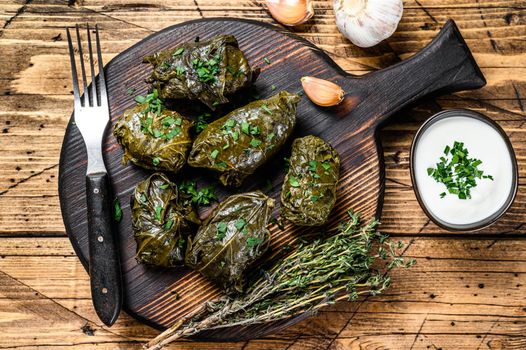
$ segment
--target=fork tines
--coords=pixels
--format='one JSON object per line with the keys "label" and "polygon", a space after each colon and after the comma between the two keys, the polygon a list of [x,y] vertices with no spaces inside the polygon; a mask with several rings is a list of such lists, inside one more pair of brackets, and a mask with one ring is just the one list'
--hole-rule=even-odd
{"label": "fork tines", "polygon": [[90,28],[88,24],[86,26],[89,57],[89,62],[91,77],[91,85],[88,89],[88,82],[86,78],[86,73],[83,52],[78,23],[75,27],[76,31],[78,51],[80,58],[80,62],[83,90],[83,96],[80,95],[77,71],[75,60],[75,52],[69,28],[67,28],[67,35],[72,73],[74,98],[75,108],[82,107],[107,106],[107,96],[105,80],[98,28],[95,24],[96,45],[98,66],[98,92],[95,77],[95,67],[91,39]]}

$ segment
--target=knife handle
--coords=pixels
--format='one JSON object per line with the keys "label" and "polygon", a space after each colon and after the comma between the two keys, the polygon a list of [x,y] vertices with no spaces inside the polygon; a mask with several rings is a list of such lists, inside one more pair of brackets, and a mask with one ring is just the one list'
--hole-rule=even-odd
{"label": "knife handle", "polygon": [[86,175],[86,182],[88,217],[89,263],[89,272],[91,283],[91,291],[93,304],[98,316],[105,325],[110,326],[115,322],[119,315],[122,304],[122,277],[116,238],[112,231],[112,203],[110,193],[109,177],[107,173],[95,173]]}

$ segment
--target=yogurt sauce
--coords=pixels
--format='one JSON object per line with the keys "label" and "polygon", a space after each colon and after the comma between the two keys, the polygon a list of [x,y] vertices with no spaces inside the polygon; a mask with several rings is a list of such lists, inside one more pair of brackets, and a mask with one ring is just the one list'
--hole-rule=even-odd
{"label": "yogurt sauce", "polygon": [[[488,124],[478,119],[464,116],[453,116],[441,119],[428,126],[419,136],[413,150],[413,171],[418,191],[422,202],[429,212],[436,218],[448,224],[457,225],[463,225],[472,224],[488,218],[500,210],[506,203],[513,188],[513,161],[505,141],[498,131]],[[471,189],[471,199],[459,199],[457,195],[447,193],[444,198],[440,198],[440,193],[448,191],[443,183],[436,182],[427,172],[428,168],[435,167],[440,158],[444,155],[443,151],[447,145],[452,147],[455,141],[463,142],[469,153],[469,157],[478,159],[483,162],[478,168],[483,171],[485,175],[492,175],[495,180],[483,179],[477,179],[477,186]]]}

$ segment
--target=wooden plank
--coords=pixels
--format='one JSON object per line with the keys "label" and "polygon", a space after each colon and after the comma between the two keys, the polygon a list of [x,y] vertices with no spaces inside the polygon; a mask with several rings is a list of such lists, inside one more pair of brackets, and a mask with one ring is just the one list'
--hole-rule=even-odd
{"label": "wooden plank", "polygon": [[[418,264],[409,270],[399,270],[393,275],[393,287],[384,295],[353,303],[338,303],[315,317],[268,338],[249,342],[247,348],[258,349],[263,348],[284,349],[288,346],[316,349],[326,347],[337,337],[330,347],[335,349],[352,344],[366,346],[371,343],[388,348],[405,349],[404,344],[417,337],[419,344],[430,340],[438,347],[448,348],[458,342],[458,349],[471,349],[475,339],[484,344],[499,342],[506,344],[524,340],[526,313],[523,296],[526,286],[526,239],[455,239],[421,238],[403,238],[406,243],[411,243],[405,255],[417,258]],[[15,281],[40,294],[31,299],[50,298],[55,303],[81,316],[96,327],[103,329],[92,308],[89,296],[89,282],[76,258],[61,256],[70,249],[67,238],[44,238],[37,240],[19,239],[0,239],[0,254],[5,256],[0,262],[0,270],[12,279],[9,283],[0,284],[0,310],[14,310],[12,304],[24,303],[30,293],[11,292]],[[157,333],[124,315],[110,331],[130,339],[142,341]],[[66,344],[78,334],[78,329],[64,330],[44,330],[53,333],[47,338],[40,338],[38,325],[31,323],[38,340],[33,345],[44,344],[43,340],[61,336]],[[40,256],[39,245],[50,250],[49,256]],[[196,343],[201,349],[213,349],[209,343]],[[9,311],[23,318],[28,317],[25,312]],[[0,338],[0,347],[4,345]]]}
{"label": "wooden plank", "polygon": [[[98,330],[97,319],[91,308],[86,274],[75,258],[63,230],[56,192],[56,169],[63,132],[71,110],[70,84],[63,27],[78,22],[100,22],[102,29],[103,49],[106,61],[153,31],[178,22],[203,16],[236,16],[272,22],[261,1],[197,0],[166,1],[157,0],[142,4],[132,4],[121,1],[74,1],[74,6],[65,6],[65,1],[34,0],[24,7],[25,0],[0,0],[0,37],[2,64],[0,68],[0,127],[7,130],[0,140],[0,194],[0,216],[0,235],[8,238],[0,238],[0,271],[7,269],[36,289],[18,290],[5,299],[6,289],[19,284],[13,280],[0,286],[0,348],[35,349],[140,349],[139,343]],[[312,319],[274,336],[245,343],[216,344],[187,342],[172,345],[169,349],[411,349],[526,349],[523,294],[525,258],[523,240],[477,240],[475,235],[472,240],[416,238],[408,253],[419,258],[419,264],[414,269],[395,276],[394,288],[387,295],[360,303],[341,303]],[[373,49],[364,50],[354,47],[341,37],[335,28],[330,1],[315,1],[316,20],[294,30],[326,50],[341,67],[354,74],[362,74],[373,69],[384,67],[421,49],[436,33],[447,17],[455,19],[488,79],[488,87],[478,91],[441,98],[438,102],[441,108],[472,108],[489,115],[504,125],[516,149],[522,178],[518,199],[510,214],[499,224],[483,233],[524,233],[525,181],[526,160],[524,130],[526,85],[524,81],[526,13],[526,1],[458,0],[407,0],[404,17],[397,32],[386,42]],[[382,134],[387,170],[387,194],[382,227],[386,232],[412,234],[445,234],[427,220],[416,204],[408,175],[408,151],[412,136],[420,124],[430,112],[417,110],[400,115]],[[156,333],[125,316],[114,327],[132,340]],[[87,322],[65,315],[62,307],[86,318],[96,335],[90,336],[80,330]],[[53,238],[24,239],[20,236],[57,235]],[[49,292],[56,300],[45,299],[37,289]],[[34,302],[33,297],[57,303],[58,310],[45,301]],[[41,276],[50,276],[49,282]]]}
{"label": "wooden plank", "polygon": [[[7,64],[0,67],[4,80],[0,80],[0,91],[14,93],[4,100],[6,107],[0,115],[0,125],[4,125],[8,142],[2,144],[0,187],[4,191],[12,185],[18,185],[0,198],[2,229],[4,233],[24,234],[30,231],[36,234],[59,234],[63,232],[57,199],[52,189],[56,186],[56,169],[63,131],[69,115],[70,87],[67,57],[62,26],[74,24],[80,18],[101,22],[103,49],[107,60],[159,26],[165,26],[180,21],[197,12],[192,1],[179,2],[175,4],[161,1],[147,7],[133,8],[119,2],[112,3],[90,2],[81,7],[67,7],[57,1],[55,6],[40,2],[31,5],[9,25],[0,44],[13,49],[4,51]],[[478,60],[488,78],[489,86],[479,91],[461,95],[482,101],[506,98],[514,104],[513,111],[522,115],[513,117],[518,122],[507,125],[507,130],[513,130],[516,148],[522,148],[522,137],[517,130],[524,116],[521,109],[526,91],[524,81],[519,80],[523,75],[517,69],[525,66],[521,46],[503,50],[517,53],[505,55],[487,47],[480,47],[481,37],[487,36],[487,25],[495,29],[492,37],[496,40],[523,35],[522,5],[512,6],[503,2],[483,2],[482,8],[461,8],[450,5],[433,7],[433,16],[442,20],[449,16],[457,20]],[[327,49],[344,68],[353,73],[360,73],[392,64],[397,57],[386,45],[370,50],[357,49],[341,38],[335,27],[329,3],[317,2],[318,15],[313,27],[299,27],[297,33]],[[417,233],[427,221],[409,190],[400,193],[396,183],[388,180],[387,187],[386,208],[382,220],[388,232]],[[388,41],[399,57],[404,57],[421,48],[438,30],[438,24],[426,31],[422,29],[431,19],[417,3],[406,4],[406,14],[396,35]],[[409,134],[405,127],[383,133],[389,179],[405,184],[409,183],[407,163],[393,163],[389,161],[404,147],[399,156],[406,160],[412,134],[422,119],[406,126],[413,132]],[[234,6],[215,1],[200,1],[200,8],[204,15],[215,15],[218,8],[226,8],[225,15],[239,15],[239,11],[252,11],[265,20],[270,20],[261,3],[243,1]],[[513,220],[492,232],[514,231],[523,219],[514,208]],[[410,206],[411,210],[398,212],[395,207],[400,201]],[[35,208],[30,215],[12,215],[27,207]],[[432,224],[425,228],[426,233],[441,231]],[[516,15],[520,19],[509,22],[505,19],[507,14]],[[464,102],[464,107],[473,107],[477,102]],[[138,21],[143,28],[138,27],[129,21]],[[480,110],[487,112],[490,106],[482,106]],[[28,183],[16,184],[29,177]],[[508,84],[506,79],[514,79],[514,84]],[[15,6],[5,11],[17,11]],[[524,168],[521,153],[520,168]],[[31,48],[31,57],[25,54]],[[143,16],[141,12],[148,12],[149,16]],[[20,149],[19,144],[29,145]],[[92,11],[102,11],[102,15]]]}

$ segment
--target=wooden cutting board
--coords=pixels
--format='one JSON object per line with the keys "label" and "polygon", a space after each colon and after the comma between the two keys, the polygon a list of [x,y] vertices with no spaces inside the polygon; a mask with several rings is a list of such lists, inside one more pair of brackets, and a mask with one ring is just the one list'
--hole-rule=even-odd
{"label": "wooden cutting board", "polygon": [[[310,134],[319,136],[333,145],[341,155],[341,178],[338,191],[339,198],[328,225],[336,225],[350,209],[361,212],[365,218],[380,216],[383,201],[384,173],[376,132],[381,124],[396,111],[426,95],[478,88],[485,84],[484,78],[454,23],[449,20],[440,33],[422,52],[394,66],[359,77],[346,74],[324,53],[308,41],[278,27],[254,21],[223,18],[190,21],[170,27],[148,37],[117,56],[106,65],[106,73],[112,126],[124,110],[136,105],[128,90],[135,89],[135,94],[146,94],[149,85],[144,81],[151,74],[151,66],[142,63],[142,58],[151,53],[199,38],[205,40],[219,34],[234,34],[252,67],[261,67],[261,73],[253,90],[241,93],[227,109],[245,103],[255,94],[264,99],[281,90],[302,92],[300,77],[307,75],[328,79],[342,86],[347,94],[343,104],[332,108],[317,107],[304,96],[298,107],[298,121],[293,138]],[[120,199],[124,215],[116,230],[119,236],[125,298],[124,307],[127,312],[138,319],[157,328],[165,328],[204,302],[220,295],[220,291],[199,275],[184,267],[168,269],[155,268],[137,264],[134,258],[136,247],[131,226],[130,197],[136,184],[151,173],[135,166],[121,164],[122,150],[111,133],[112,127],[107,132],[103,147],[105,162],[111,178],[114,193]],[[85,191],[86,151],[80,133],[71,121],[66,130],[60,161],[59,187],[61,207],[67,233],[78,256],[86,269],[88,264],[87,220]],[[290,142],[282,151],[259,170],[257,174],[248,178],[242,188],[235,190],[222,187],[210,173],[194,169],[185,169],[174,180],[195,178],[200,186],[215,185],[220,199],[232,193],[260,189],[278,201],[284,174],[284,157],[289,156]],[[209,331],[195,336],[202,339],[237,340],[259,337],[299,321],[309,315],[302,315],[284,321],[246,327],[240,327]],[[307,230],[289,225],[283,231],[274,225],[271,230],[272,241],[270,254],[279,252],[284,245],[292,243]],[[173,107],[186,115],[195,115],[200,112],[196,102],[179,101]],[[214,114],[219,116],[229,111],[225,109]],[[209,208],[200,212],[203,217],[209,213]]]}

